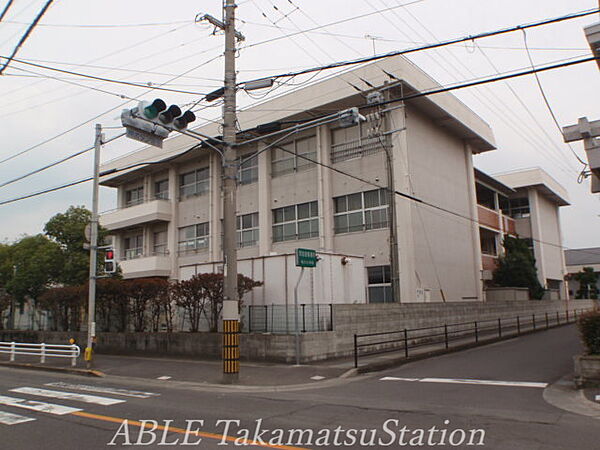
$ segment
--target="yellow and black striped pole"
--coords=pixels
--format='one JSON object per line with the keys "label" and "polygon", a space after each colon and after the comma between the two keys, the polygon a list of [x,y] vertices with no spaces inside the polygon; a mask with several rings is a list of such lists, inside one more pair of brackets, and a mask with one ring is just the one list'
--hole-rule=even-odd
{"label": "yellow and black striped pole", "polygon": [[234,377],[239,374],[240,363],[239,365],[240,351],[239,345],[240,337],[240,333],[239,329],[240,323],[238,320],[223,320],[223,370],[224,374]]}

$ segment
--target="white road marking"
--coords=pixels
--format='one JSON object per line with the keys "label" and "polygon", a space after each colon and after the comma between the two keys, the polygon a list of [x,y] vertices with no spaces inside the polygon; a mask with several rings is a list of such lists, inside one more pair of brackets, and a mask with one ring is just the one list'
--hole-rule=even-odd
{"label": "white road marking", "polygon": [[404,381],[413,382],[421,380],[418,378],[411,378],[395,377],[387,376],[389,377],[384,377],[380,378],[380,381]]}
{"label": "white road marking", "polygon": [[101,393],[131,397],[138,398],[147,398],[159,396],[161,394],[156,393],[140,391],[106,387],[66,383],[62,382],[55,382],[51,383],[46,383],[45,386],[84,391],[89,392]]}
{"label": "white road marking", "polygon": [[107,406],[113,405],[126,402],[125,400],[96,396],[50,390],[27,387],[22,387],[18,388],[10,389],[11,392],[58,399],[76,401]]}
{"label": "white road marking", "polygon": [[156,378],[159,380],[168,380],[172,378],[173,377],[167,376],[161,376]]}
{"label": "white road marking", "polygon": [[79,411],[83,409],[69,407],[65,406],[42,402],[26,400],[26,399],[4,396],[0,396],[0,404],[10,406],[57,415],[64,415]]}
{"label": "white road marking", "polygon": [[31,418],[18,415],[6,412],[0,411],[0,424],[8,425],[12,425],[36,420],[35,418]]}
{"label": "white road marking", "polygon": [[532,382],[509,381],[489,380],[465,379],[453,378],[410,378],[388,377],[382,377],[380,381],[413,381],[429,383],[441,383],[464,384],[498,386],[521,387],[542,388],[546,388],[548,383]]}
{"label": "white road marking", "polygon": [[309,378],[316,381],[319,381],[325,379],[326,377],[318,375],[316,375]]}

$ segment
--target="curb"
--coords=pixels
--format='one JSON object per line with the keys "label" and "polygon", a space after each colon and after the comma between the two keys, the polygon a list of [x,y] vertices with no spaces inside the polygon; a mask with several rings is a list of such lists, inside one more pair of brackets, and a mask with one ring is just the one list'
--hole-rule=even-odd
{"label": "curb", "polygon": [[544,400],[551,405],[558,408],[569,412],[594,418],[600,421],[600,405],[588,400],[585,396],[584,391],[575,389],[572,376],[566,376],[558,381],[550,385],[544,390],[543,395]]}
{"label": "curb", "polygon": [[10,367],[29,370],[39,370],[53,372],[66,373],[84,376],[93,377],[98,377],[102,378],[107,376],[102,372],[97,370],[93,370],[72,368],[62,368],[49,366],[45,366],[36,364],[24,363],[0,362],[0,367]]}

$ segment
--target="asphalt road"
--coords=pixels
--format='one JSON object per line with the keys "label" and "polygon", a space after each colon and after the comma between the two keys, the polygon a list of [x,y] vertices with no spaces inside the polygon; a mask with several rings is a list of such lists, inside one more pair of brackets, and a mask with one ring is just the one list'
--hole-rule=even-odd
{"label": "asphalt road", "polygon": [[[0,367],[0,449],[12,450],[29,449],[55,450],[119,448],[125,443],[135,444],[139,437],[139,424],[130,422],[145,419],[157,420],[162,427],[170,425],[163,442],[183,444],[187,419],[204,420],[203,425],[192,423],[192,429],[201,428],[201,435],[188,435],[189,442],[201,441],[194,447],[208,449],[233,448],[247,428],[251,442],[259,419],[264,441],[278,437],[277,429],[282,429],[282,443],[298,448],[337,448],[335,440],[349,448],[425,448],[469,448],[469,439],[491,449],[561,449],[596,450],[600,448],[600,420],[567,412],[546,403],[542,396],[546,383],[553,383],[572,371],[572,355],[580,351],[575,328],[571,326],[542,332],[495,344],[413,363],[391,370],[345,380],[319,388],[308,386],[304,389],[291,391],[276,389],[259,392],[242,389],[216,391],[184,384],[129,378],[90,378]],[[155,431],[156,442],[143,448],[162,448],[163,427]],[[230,424],[227,440],[221,440],[225,425],[217,420],[240,420]],[[312,430],[312,444],[308,443],[309,433],[289,435],[291,429]],[[147,423],[147,433],[141,436],[141,444],[152,440],[151,423]],[[370,431],[366,431],[360,444],[361,429],[375,429],[372,441]],[[452,446],[463,436],[461,429],[465,432],[462,445]],[[122,425],[122,419],[130,419],[129,426]],[[80,395],[66,398],[64,392]],[[68,410],[63,407],[77,408],[81,411]],[[111,441],[118,445],[106,447]]]}

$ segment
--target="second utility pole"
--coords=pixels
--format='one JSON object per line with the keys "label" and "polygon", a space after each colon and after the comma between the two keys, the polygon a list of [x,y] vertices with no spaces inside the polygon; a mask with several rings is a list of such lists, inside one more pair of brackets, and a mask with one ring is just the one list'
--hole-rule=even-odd
{"label": "second utility pole", "polygon": [[225,47],[224,56],[225,62],[224,85],[223,132],[224,147],[223,170],[223,244],[224,268],[224,291],[222,315],[223,321],[223,383],[237,383],[239,376],[239,363],[240,355],[239,344],[240,336],[239,303],[237,282],[236,195],[238,170],[237,163],[237,156],[235,148],[236,140],[236,109],[235,28],[235,0],[226,0],[224,17]]}

